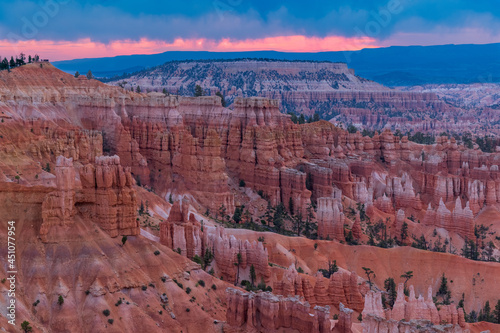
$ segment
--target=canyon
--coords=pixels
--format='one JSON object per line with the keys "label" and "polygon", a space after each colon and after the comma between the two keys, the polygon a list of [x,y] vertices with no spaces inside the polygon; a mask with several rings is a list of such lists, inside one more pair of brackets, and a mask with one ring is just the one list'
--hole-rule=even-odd
{"label": "canyon", "polygon": [[[494,309],[500,289],[495,279],[500,273],[500,242],[496,232],[500,230],[500,152],[484,153],[476,147],[467,148],[452,137],[440,136],[433,145],[418,144],[385,129],[368,136],[349,132],[326,120],[296,125],[287,114],[280,112],[284,99],[279,96],[242,96],[236,93],[226,108],[218,96],[187,97],[156,92],[141,93],[64,73],[47,63],[32,63],[0,74],[0,219],[17,223],[18,321],[29,320],[35,332],[202,332],[278,332],[381,332],[389,325],[402,332],[421,319],[437,327],[446,320],[449,332],[496,330],[499,325],[466,323],[464,315],[481,310],[487,300]],[[381,103],[392,99],[394,108],[423,106],[418,112],[460,112],[431,95],[396,93],[355,76],[344,64],[314,64],[345,85],[333,94],[353,94],[354,87],[366,89],[365,98]],[[382,297],[386,278],[404,282],[400,275],[414,271],[408,296],[399,288],[394,308],[383,310]],[[437,309],[431,300],[444,272],[448,278],[452,303]],[[7,276],[7,225],[1,222],[0,277]],[[7,283],[0,285],[0,326],[10,333],[17,330],[6,323]],[[278,61],[278,69],[293,77],[313,65],[298,63],[289,68]],[[465,251],[473,243],[476,257]],[[372,269],[377,275],[367,276],[364,267]]]}
{"label": "canyon", "polygon": [[299,115],[312,116],[316,113],[322,118],[338,125],[343,124],[344,128],[351,124],[360,129],[381,131],[387,129],[413,133],[420,132],[438,135],[444,132],[457,133],[470,132],[479,135],[490,133],[500,134],[490,121],[485,121],[484,115],[488,115],[489,120],[499,121],[497,113],[490,109],[472,108],[466,103],[454,103],[452,96],[463,93],[466,98],[475,100],[473,96],[484,96],[481,100],[491,100],[492,104],[496,97],[486,97],[485,93],[495,96],[496,84],[475,84],[480,88],[470,88],[460,87],[446,91],[429,87],[406,87],[390,88],[356,75],[354,68],[348,68],[347,64],[323,61],[291,61],[267,59],[229,59],[223,60],[174,61],[134,73],[111,79],[110,83],[136,92],[138,88],[146,92],[155,91],[178,95],[193,96],[196,84],[201,87],[204,95],[214,96],[218,91],[223,95],[227,105],[231,106],[238,97],[263,97],[280,100],[280,112]]}

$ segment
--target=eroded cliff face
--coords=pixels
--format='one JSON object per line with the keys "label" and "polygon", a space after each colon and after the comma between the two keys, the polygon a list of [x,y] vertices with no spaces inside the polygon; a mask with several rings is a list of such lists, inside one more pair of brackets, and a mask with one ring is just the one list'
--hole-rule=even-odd
{"label": "eroded cliff face", "polygon": [[237,99],[242,96],[247,98],[256,96],[279,100],[282,113],[303,113],[311,116],[316,112],[322,115],[323,119],[353,124],[366,128],[379,130],[383,128],[399,129],[403,132],[410,131],[434,132],[439,133],[445,129],[464,130],[480,130],[483,121],[470,116],[470,112],[443,102],[433,91],[405,91],[390,89],[375,82],[356,76],[353,69],[349,69],[345,63],[272,61],[249,59],[243,60],[170,62],[127,78],[125,85],[122,80],[110,83],[116,85],[124,85],[128,90],[140,85],[143,90],[158,91],[165,90],[173,94],[192,95],[195,84],[201,85],[205,92],[212,95],[219,91],[224,95],[228,105],[235,103]]}
{"label": "eroded cliff face", "polygon": [[[312,311],[309,304],[301,302],[298,298],[276,296],[271,293],[246,293],[229,287],[226,291],[228,307],[227,318],[227,323],[230,329],[240,332],[245,332],[254,330],[258,332],[268,332],[286,330],[301,332],[324,333],[333,331],[332,328],[333,324],[330,319],[329,308],[316,306]],[[350,327],[339,332],[349,332],[351,327],[348,322],[349,318],[345,318],[342,325]]]}
{"label": "eroded cliff face", "polygon": [[[400,263],[408,248],[358,250],[338,242],[369,243],[368,224],[381,222],[386,228],[385,237],[393,237],[406,246],[422,235],[436,243],[438,236],[446,239],[455,250],[474,237],[474,226],[491,221],[496,229],[500,200],[499,153],[488,154],[458,146],[453,139],[440,138],[435,146],[421,146],[387,132],[376,133],[373,138],[350,134],[325,121],[301,125],[293,124],[287,115],[280,113],[278,101],[265,98],[235,99],[233,109],[223,108],[218,97],[185,98],[154,93],[137,94],[89,80],[71,77],[45,63],[43,68],[31,64],[0,75],[0,198],[8,208],[0,213],[0,218],[18,221],[25,239],[19,244],[23,268],[20,284],[26,287],[22,296],[22,314],[37,326],[59,331],[69,330],[76,321],[82,323],[79,332],[112,330],[124,332],[137,330],[141,322],[150,331],[189,329],[215,331],[220,328],[212,320],[224,320],[227,306],[219,301],[226,286],[250,279],[253,266],[257,280],[273,286],[274,295],[253,296],[246,306],[254,310],[230,315],[240,324],[251,328],[274,326],[322,332],[327,325],[327,310],[310,308],[315,305],[340,311],[337,328],[347,332],[353,318],[344,306],[359,312],[366,308],[367,288],[360,267],[378,263],[377,275],[398,276],[401,272],[417,268]],[[319,241],[241,230],[224,229],[211,219],[224,208],[227,215],[245,204],[257,220],[256,205],[282,205],[290,212],[317,221]],[[462,279],[468,312],[490,297],[465,277],[466,266],[495,277],[496,269],[487,263],[467,263],[456,256],[426,252],[411,257],[430,265],[434,259],[451,264],[449,269]],[[158,233],[141,232],[137,208],[152,199],[156,200],[151,219],[158,221]],[[196,280],[203,279],[220,289],[204,288],[194,293],[202,305],[188,315],[186,308],[196,308],[174,279],[197,291]],[[211,277],[185,258],[203,257],[208,250],[214,258],[205,268],[230,284]],[[337,258],[342,269],[327,279],[315,273]],[[110,304],[116,325],[108,326],[106,319],[94,316]],[[275,317],[257,316],[270,307],[281,309]],[[169,305],[160,302],[164,293],[180,299]],[[56,305],[58,294],[68,298],[63,312]],[[136,307],[112,306],[123,297]],[[246,304],[247,296],[237,294],[231,302]],[[429,268],[434,277],[442,275],[443,266]],[[292,264],[301,265],[309,275],[296,272]],[[299,322],[290,323],[292,311],[298,311]],[[209,292],[216,294],[216,307],[211,307]],[[392,264],[380,261],[390,254]],[[117,317],[131,318],[117,325]],[[484,239],[499,244],[491,234]],[[129,236],[124,246],[118,236]],[[449,308],[450,324],[456,314]],[[29,306],[39,298],[41,304]],[[413,318],[428,318],[420,313]],[[157,306],[145,310],[147,304]],[[402,230],[408,231],[404,240]]]}
{"label": "eroded cliff face", "polygon": [[361,292],[366,293],[364,280],[360,282],[356,272],[346,272],[340,271],[332,274],[330,278],[324,278],[322,274],[318,273],[314,278],[307,277],[298,273],[294,265],[291,265],[285,273],[281,281],[274,282],[273,293],[277,295],[290,296],[298,296],[302,297],[312,305],[327,306],[339,308],[341,303],[350,308],[359,311],[363,311],[363,296]]}
{"label": "eroded cliff face", "polygon": [[427,300],[421,294],[417,300],[413,286],[410,286],[410,294],[407,301],[405,298],[403,284],[399,284],[398,289],[397,298],[392,309],[388,309],[384,310],[382,306],[381,294],[378,292],[369,291],[365,298],[365,304],[363,312],[363,333],[394,332],[423,331],[428,332],[463,332],[466,325],[465,321],[463,308],[458,308],[454,305],[442,305],[439,310],[434,303],[432,289],[430,286],[428,290]]}

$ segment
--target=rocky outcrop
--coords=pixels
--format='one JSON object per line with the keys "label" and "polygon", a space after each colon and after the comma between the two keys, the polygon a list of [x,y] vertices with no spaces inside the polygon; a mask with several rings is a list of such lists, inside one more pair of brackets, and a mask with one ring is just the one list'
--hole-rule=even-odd
{"label": "rocky outcrop", "polygon": [[160,223],[160,242],[179,253],[192,259],[195,255],[202,256],[203,252],[202,244],[201,225],[189,211],[189,202],[176,201],[173,205],[171,209],[167,220]]}
{"label": "rocky outcrop", "polygon": [[[219,90],[224,95],[227,103],[239,107],[239,96],[258,96],[280,100],[280,108],[283,113],[303,113],[310,116],[317,112],[327,120],[335,116],[334,120],[364,126],[371,129],[380,129],[384,127],[398,128],[403,132],[410,131],[433,131],[438,132],[436,128],[459,126],[465,130],[466,124],[451,122],[441,114],[457,112],[457,118],[473,121],[467,113],[459,114],[460,110],[443,102],[432,92],[423,93],[416,91],[411,92],[392,90],[377,83],[359,78],[346,64],[278,61],[247,60],[204,62],[190,61],[168,63],[127,79],[127,89],[136,85],[156,91],[166,90],[174,95],[180,90],[190,91],[195,84],[201,84],[205,91],[209,91],[212,95]],[[432,114],[435,125],[428,120]],[[112,84],[123,84],[121,79]],[[255,116],[255,122],[259,124],[259,117]],[[288,89],[275,89],[280,86]]]}
{"label": "rocky outcrop", "polygon": [[[399,284],[397,297],[392,310],[384,310],[382,306],[381,293],[370,291],[365,295],[365,306],[362,313],[363,319],[363,332],[368,333],[389,332],[408,332],[408,330],[416,330],[420,327],[426,327],[426,332],[462,332],[465,326],[464,313],[462,308],[457,309],[454,305],[442,305],[439,311],[435,305],[432,298],[432,288],[429,287],[427,301],[420,295],[417,300],[413,287],[414,286],[410,286],[410,295],[407,301],[405,298],[403,284]],[[439,325],[439,327],[432,327]]]}
{"label": "rocky outcrop", "polygon": [[325,278],[320,272],[314,278],[314,288],[308,278],[303,277],[298,273],[293,263],[285,273],[281,281],[275,282],[273,286],[273,293],[277,295],[290,296],[297,296],[304,297],[306,301],[313,305],[339,307],[340,302],[357,311],[363,310],[363,298],[358,285],[358,275],[354,272],[349,273],[340,271],[333,273],[329,279]]}
{"label": "rocky outcrop", "polygon": [[317,216],[318,224],[318,237],[322,239],[339,240],[345,240],[344,233],[344,227],[345,217],[342,211],[342,207],[338,199],[330,197],[320,198],[318,200]]}
{"label": "rocky outcrop", "polygon": [[172,161],[172,172],[180,176],[186,187],[192,192],[200,203],[215,213],[223,204],[228,214],[232,214],[234,210],[234,195],[229,191],[228,182],[228,177],[225,171],[225,163],[221,151],[221,142],[216,130],[209,130],[204,139],[194,137],[186,131],[182,132],[180,145],[178,150],[174,155]]}
{"label": "rocky outcrop", "polygon": [[352,316],[353,310],[345,307],[343,303],[339,303],[339,319],[337,325],[335,325],[336,331],[339,332],[351,333],[352,331],[351,326],[352,328]]}
{"label": "rocky outcrop", "polygon": [[[245,279],[250,281],[250,269],[253,265],[259,282],[263,278],[265,282],[270,278],[269,257],[267,249],[263,246],[262,242],[250,242],[246,240],[237,239],[233,236],[227,236],[221,226],[216,228],[206,229],[210,232],[205,233],[204,238],[204,243],[203,248],[212,250],[214,255],[214,266],[217,273],[222,276],[225,281],[239,281]],[[238,253],[240,257],[238,261]]]}
{"label": "rocky outcrop", "polygon": [[76,214],[75,203],[75,191],[76,187],[75,182],[75,171],[72,158],[68,159],[62,156],[58,156],[55,168],[57,190],[48,194],[45,198],[42,204],[42,217],[43,221],[40,230],[40,236],[43,241],[47,241],[47,237],[50,229],[53,226],[67,226],[73,224],[73,218]]}
{"label": "rocky outcrop", "polygon": [[472,211],[469,207],[468,201],[466,205],[463,209],[460,198],[457,198],[455,202],[455,206],[452,212],[447,208],[442,199],[439,201],[439,205],[436,210],[433,210],[430,203],[425,214],[423,222],[426,225],[444,228],[449,231],[458,233],[464,239],[474,239],[474,216]]}
{"label": "rocky outcrop", "polygon": [[[242,331],[253,330],[260,332],[288,329],[298,332],[310,333],[320,333],[333,332],[333,326],[330,318],[329,308],[317,306],[313,308],[306,302],[300,301],[298,297],[288,297],[276,296],[269,292],[253,293],[246,293],[229,287],[226,291],[228,309],[226,317],[228,325],[232,328],[241,329]],[[350,332],[350,327],[345,327],[349,324],[350,314],[348,309],[344,309],[341,325],[342,329],[337,332]]]}
{"label": "rocky outcrop", "polygon": [[361,239],[362,234],[361,221],[359,211],[356,215],[356,216],[355,220],[351,229],[354,239],[358,241]]}
{"label": "rocky outcrop", "polygon": [[[51,226],[67,226],[73,224],[73,217],[79,212],[96,221],[98,225],[112,237],[120,235],[139,235],[139,227],[136,217],[136,208],[137,204],[136,193],[132,187],[134,183],[129,169],[124,169],[120,164],[119,156],[109,157],[100,156],[95,159],[95,165],[90,163],[82,167],[76,173],[72,160],[59,155],[55,168],[57,190],[48,194],[42,205],[42,216],[43,222],[40,229],[40,236],[44,241],[48,241]],[[79,180],[77,185],[77,173]]]}
{"label": "rocky outcrop", "polygon": [[133,189],[134,181],[132,177],[130,168],[125,168],[121,166],[119,156],[105,156],[97,157],[95,161],[95,165],[89,164],[82,167],[79,171],[82,188],[82,194],[78,196],[79,208],[84,215],[96,220],[100,227],[112,237],[120,235],[138,235],[140,231],[139,224],[136,218],[137,214],[137,202],[136,191]]}

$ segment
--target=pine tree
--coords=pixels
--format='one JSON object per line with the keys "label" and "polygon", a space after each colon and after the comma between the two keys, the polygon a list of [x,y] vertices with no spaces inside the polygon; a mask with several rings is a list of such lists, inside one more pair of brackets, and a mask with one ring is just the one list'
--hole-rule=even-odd
{"label": "pine tree", "polygon": [[402,226],[401,233],[401,242],[403,245],[408,237],[408,225],[405,220]]}
{"label": "pine tree", "polygon": [[242,260],[242,256],[240,252],[237,255],[237,261],[238,262],[234,263],[237,267],[237,274],[235,284],[236,286],[239,280],[239,275],[240,267]]}
{"label": "pine tree", "polygon": [[217,97],[218,95],[221,99],[221,103],[223,107],[226,107],[226,102],[224,97],[220,91],[219,90],[216,94]]}
{"label": "pine tree", "polygon": [[413,271],[407,271],[403,275],[399,276],[404,279],[405,279],[404,284],[404,290],[405,294],[408,294],[409,292],[407,287],[407,283],[413,276]]}
{"label": "pine tree", "polygon": [[388,294],[388,301],[387,299],[388,304],[392,307],[397,297],[396,284],[393,278],[387,278],[384,282],[384,287]]}
{"label": "pine tree", "polygon": [[25,333],[33,332],[32,331],[32,327],[31,327],[29,322],[25,320],[25,321],[22,322],[21,327],[24,332]]}
{"label": "pine tree", "polygon": [[80,74],[77,70],[74,75],[75,78],[77,78],[81,75]]}
{"label": "pine tree", "polygon": [[200,85],[196,85],[195,87],[194,96],[197,97],[203,96],[203,90],[201,86]]}
{"label": "pine tree", "polygon": [[93,74],[92,73],[90,69],[89,71],[88,71],[86,76],[88,80],[90,80],[94,78]]}
{"label": "pine tree", "polygon": [[451,292],[448,288],[447,281],[447,277],[446,279],[444,272],[441,279],[441,281],[440,286],[436,295],[442,297],[443,303],[443,304],[448,305],[450,304]]}
{"label": "pine tree", "polygon": [[298,119],[298,123],[300,124],[304,124],[305,122],[305,118],[303,114],[300,114],[299,118]]}
{"label": "pine tree", "polygon": [[362,267],[363,271],[364,270],[367,277],[370,288],[371,290],[372,286],[372,278],[375,278],[376,276],[374,271],[367,267]]}
{"label": "pine tree", "polygon": [[483,310],[483,314],[484,318],[483,320],[488,322],[492,321],[491,309],[489,301],[486,301],[484,308],[481,310]]}
{"label": "pine tree", "polygon": [[254,265],[252,264],[250,268],[251,285],[254,286],[254,282],[256,279],[256,274]]}
{"label": "pine tree", "polygon": [[493,322],[497,324],[500,324],[500,300],[498,300],[496,306],[495,305],[495,310],[493,312]]}

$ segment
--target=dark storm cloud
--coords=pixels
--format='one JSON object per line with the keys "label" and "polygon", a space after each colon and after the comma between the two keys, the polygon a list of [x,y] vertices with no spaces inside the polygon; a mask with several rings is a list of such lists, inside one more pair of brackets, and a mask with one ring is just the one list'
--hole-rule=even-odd
{"label": "dark storm cloud", "polygon": [[[200,37],[213,39],[228,38],[242,39],[295,34],[321,37],[331,35],[353,36],[364,34],[381,40],[397,33],[426,33],[438,28],[456,29],[470,27],[491,31],[499,31],[500,8],[496,1],[434,0],[384,0],[328,1],[320,0],[302,1],[200,0],[171,1],[149,0],[138,1],[124,0],[98,0],[84,1],[62,0],[15,0],[6,1],[0,0],[0,40],[11,34],[38,39],[63,40],[73,40],[85,38],[103,42],[119,39],[135,39],[146,38],[170,41],[179,37],[187,38]],[[31,29],[35,27],[36,33],[25,33]],[[52,12],[46,8],[58,8]]]}

